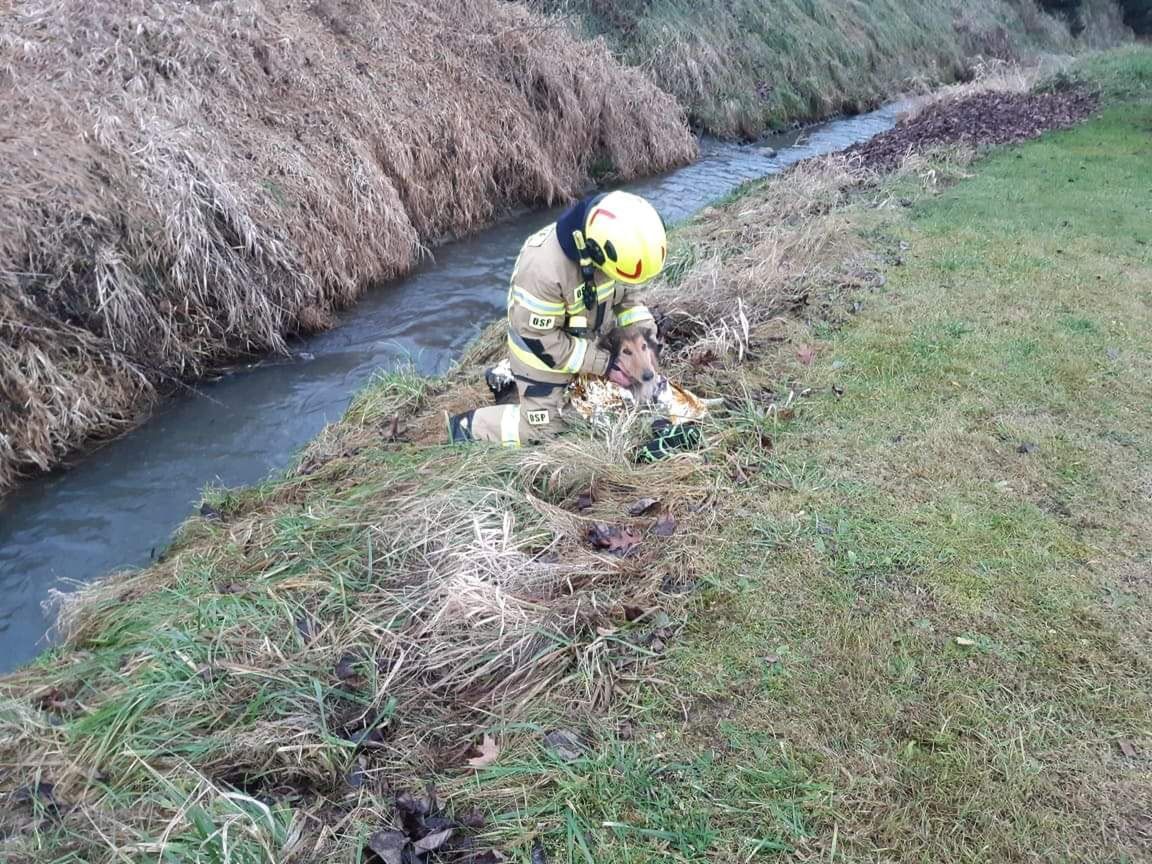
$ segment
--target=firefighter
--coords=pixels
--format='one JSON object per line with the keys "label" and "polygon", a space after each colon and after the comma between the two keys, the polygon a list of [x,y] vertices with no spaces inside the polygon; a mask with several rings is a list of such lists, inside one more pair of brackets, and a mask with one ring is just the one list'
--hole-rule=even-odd
{"label": "firefighter", "polygon": [[636,298],[634,289],[660,273],[668,253],[664,222],[650,203],[635,194],[617,191],[588,198],[571,207],[555,222],[527,239],[514,267],[508,298],[508,353],[519,396],[519,404],[487,406],[448,418],[449,442],[488,441],[511,447],[534,442],[562,430],[566,389],[577,374],[602,375],[625,387],[633,382],[615,366],[615,357],[597,345],[599,337],[615,328],[654,322],[650,311]]}

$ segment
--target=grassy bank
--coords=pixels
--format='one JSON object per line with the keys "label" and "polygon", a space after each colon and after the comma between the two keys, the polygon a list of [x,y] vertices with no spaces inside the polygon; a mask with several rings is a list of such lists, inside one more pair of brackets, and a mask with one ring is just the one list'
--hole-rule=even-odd
{"label": "grassy bank", "polygon": [[613,3],[590,0],[539,0],[538,6],[566,11],[579,19],[591,34],[603,34],[619,58],[647,70],[662,89],[676,96],[698,126],[720,135],[749,136],[789,123],[862,110],[889,96],[969,76],[975,59],[1016,59],[1033,53],[1112,44],[1124,35],[1121,13],[1113,0],[1037,4],[1034,0],[981,0],[959,3],[889,0],[864,3],[787,0],[725,2],[686,0],[631,0]]}
{"label": "grassy bank", "polygon": [[[614,862],[751,860],[842,861],[1137,861],[1148,856],[1152,656],[1148,650],[1152,327],[1146,179],[1152,117],[1152,54],[1130,51],[1079,70],[1105,91],[1105,111],[1087,125],[969,163],[969,154],[910,159],[896,175],[880,179],[844,160],[826,159],[752,188],[681,232],[663,297],[673,311],[667,362],[699,392],[729,396],[733,410],[709,423],[707,451],[643,468],[626,458],[643,434],[642,422],[521,452],[420,446],[438,422],[427,409],[481,399],[473,368],[443,382],[398,373],[380,379],[286,476],[252,489],[214,492],[159,565],[88,588],[64,605],[62,647],[0,684],[0,787],[6,794],[1,847],[10,861],[387,861],[387,831],[414,831],[395,795],[435,779],[451,813],[480,827],[456,860],[530,859],[537,840],[553,861]],[[633,554],[619,559],[588,540],[594,524],[632,527]]]}
{"label": "grassy bank", "polygon": [[[322,328],[369,285],[407,272],[431,243],[482,226],[510,206],[563,200],[605,176],[621,180],[683,164],[696,153],[685,117],[709,131],[734,135],[874,104],[890,95],[971,74],[973,58],[1001,58],[1115,41],[1123,31],[1113,0],[1082,0],[1074,14],[1049,16],[1030,0],[981,0],[975,3],[694,2],[641,0],[625,3],[396,2],[384,11],[366,0],[187,3],[162,12],[143,0],[20,0],[0,10],[0,76],[13,99],[0,125],[0,183],[6,191],[0,249],[0,494],[23,473],[51,468],[90,439],[115,434],[144,417],[156,396],[239,354],[281,350],[288,335]],[[580,32],[538,11],[574,10]]]}
{"label": "grassy bank", "polygon": [[602,45],[581,43],[564,27],[512,2],[393,2],[385,10],[366,0],[181,3],[160,8],[144,0],[19,0],[0,9],[0,77],[7,99],[0,123],[0,183],[4,213],[0,239],[0,493],[23,470],[51,467],[89,436],[111,433],[130,425],[155,394],[231,355],[279,350],[288,334],[324,327],[332,310],[352,303],[369,284],[402,274],[438,239],[479,228],[509,206],[561,201],[585,188],[595,170],[634,178],[689,161],[697,151],[678,106],[641,73],[620,66]]}

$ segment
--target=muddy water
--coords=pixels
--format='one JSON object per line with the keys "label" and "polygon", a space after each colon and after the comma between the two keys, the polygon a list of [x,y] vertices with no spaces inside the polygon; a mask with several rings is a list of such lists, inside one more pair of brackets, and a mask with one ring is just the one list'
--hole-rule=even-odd
{"label": "muddy water", "polygon": [[[49,644],[50,613],[41,608],[51,588],[65,590],[119,568],[145,564],[165,543],[207,484],[250,484],[282,466],[327,423],[340,417],[351,397],[375,371],[410,357],[425,373],[441,372],[484,324],[502,315],[508,275],[522,239],[555,216],[552,212],[524,213],[476,236],[435,250],[435,258],[409,277],[370,292],[333,330],[293,345],[293,357],[271,359],[235,371],[171,400],[143,427],[93,453],[73,468],[32,482],[0,503],[0,672],[21,665]],[[700,160],[692,166],[626,187],[652,199],[670,222],[680,221],[750,179],[777,172],[805,157],[838,150],[892,127],[899,106],[889,106],[875,112],[745,146],[704,140]]]}

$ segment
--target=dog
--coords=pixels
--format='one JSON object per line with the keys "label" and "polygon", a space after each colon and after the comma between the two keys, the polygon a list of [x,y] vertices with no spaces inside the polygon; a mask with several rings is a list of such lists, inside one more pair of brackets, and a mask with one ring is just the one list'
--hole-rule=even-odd
{"label": "dog", "polygon": [[[632,382],[626,388],[604,377],[585,374],[578,375],[568,387],[567,398],[570,407],[584,419],[595,424],[608,423],[614,415],[640,408],[650,408],[664,415],[674,424],[703,419],[708,413],[709,402],[672,383],[659,372],[659,347],[653,329],[638,324],[623,328],[616,328],[601,337],[598,344],[614,356],[616,365]],[[505,360],[485,372],[486,382],[499,402],[515,401],[515,383],[508,361]]]}

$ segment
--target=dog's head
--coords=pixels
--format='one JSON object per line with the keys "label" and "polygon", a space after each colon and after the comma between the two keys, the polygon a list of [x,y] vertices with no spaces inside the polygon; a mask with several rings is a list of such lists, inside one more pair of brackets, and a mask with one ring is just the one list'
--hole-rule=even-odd
{"label": "dog's head", "polygon": [[638,405],[651,403],[657,394],[661,379],[658,363],[658,345],[656,341],[654,328],[643,325],[634,325],[629,327],[613,329],[601,339],[601,345],[612,353],[616,360],[616,364],[631,380],[631,391]]}

